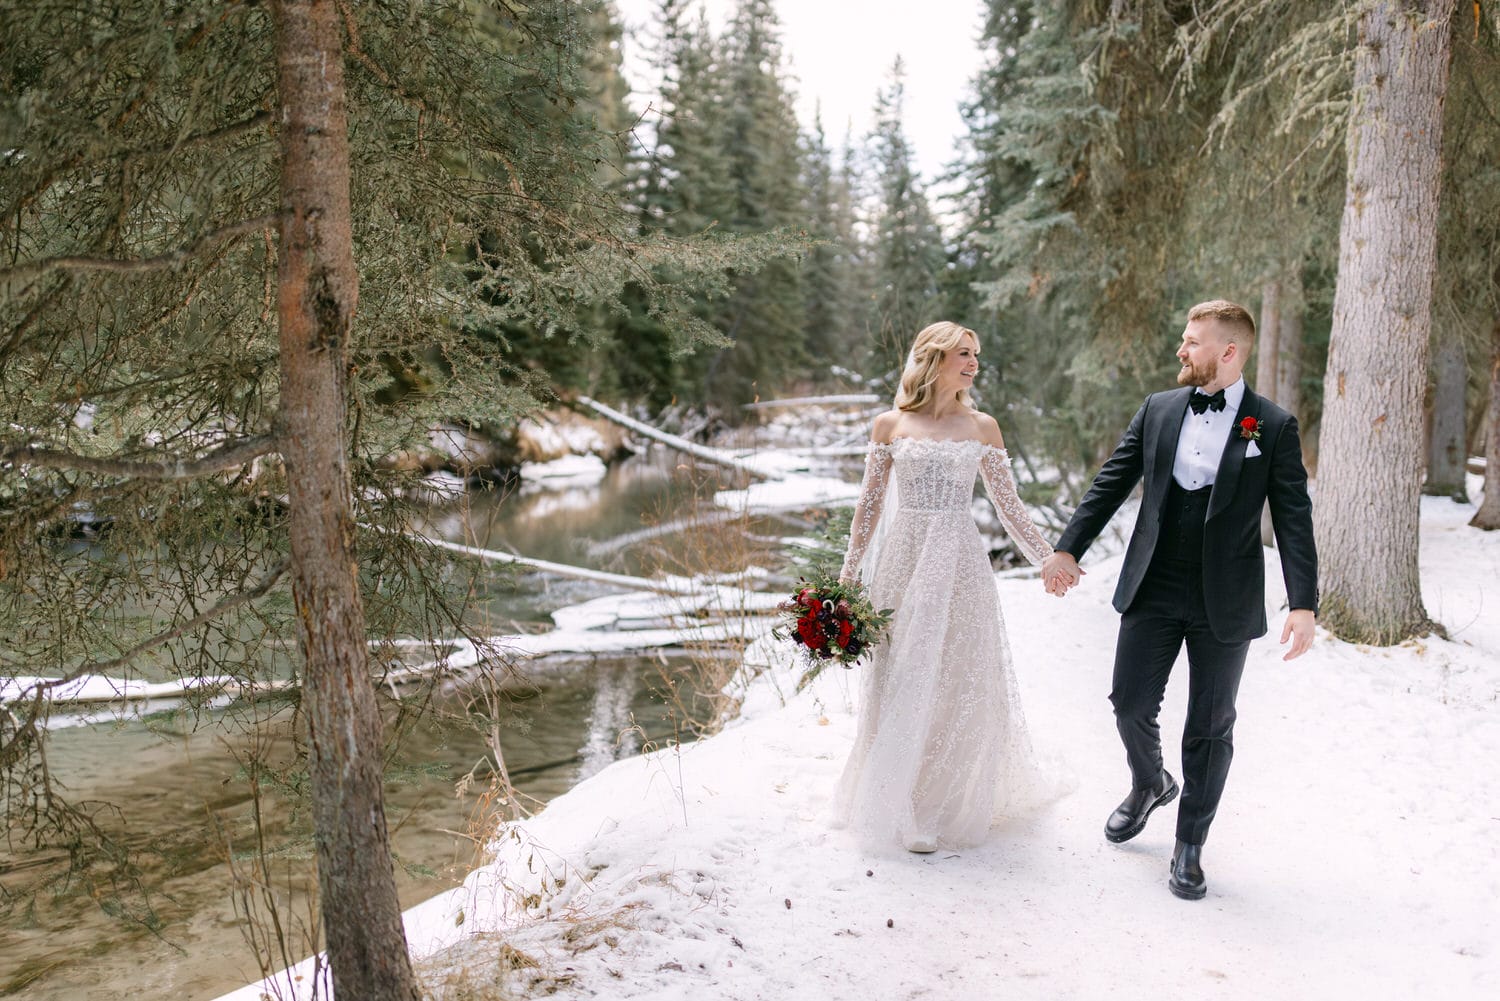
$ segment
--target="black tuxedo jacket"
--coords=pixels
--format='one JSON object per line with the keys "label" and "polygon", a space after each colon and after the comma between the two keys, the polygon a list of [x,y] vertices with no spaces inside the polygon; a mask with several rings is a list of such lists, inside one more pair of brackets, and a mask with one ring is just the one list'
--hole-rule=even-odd
{"label": "black tuxedo jacket", "polygon": [[[1279,548],[1290,608],[1318,610],[1317,565],[1309,494],[1295,417],[1251,391],[1247,385],[1210,494],[1203,540],[1205,604],[1213,634],[1222,642],[1245,642],[1265,634],[1264,559],[1260,525],[1263,506],[1269,501],[1275,536]],[[1130,539],[1112,604],[1123,614],[1136,597],[1157,545],[1185,410],[1192,386],[1149,395],[1091,485],[1055,548],[1080,559],[1139,481],[1143,483],[1143,494],[1134,532]],[[1240,435],[1240,422],[1248,416],[1259,420],[1258,456],[1246,456],[1250,442]]]}

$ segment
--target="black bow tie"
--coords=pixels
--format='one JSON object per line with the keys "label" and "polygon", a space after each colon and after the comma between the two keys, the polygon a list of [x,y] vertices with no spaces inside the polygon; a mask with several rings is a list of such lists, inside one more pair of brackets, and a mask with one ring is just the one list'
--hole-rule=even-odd
{"label": "black bow tie", "polygon": [[1212,394],[1206,394],[1196,390],[1189,398],[1189,404],[1195,414],[1201,414],[1210,409],[1216,412],[1224,410],[1226,403],[1224,390],[1221,389]]}

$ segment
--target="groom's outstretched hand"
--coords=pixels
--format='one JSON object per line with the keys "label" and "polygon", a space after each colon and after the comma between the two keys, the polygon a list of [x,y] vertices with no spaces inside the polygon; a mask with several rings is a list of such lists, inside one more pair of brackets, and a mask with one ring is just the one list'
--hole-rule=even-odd
{"label": "groom's outstretched hand", "polygon": [[1283,660],[1288,661],[1300,656],[1310,648],[1314,637],[1315,614],[1311,609],[1294,609],[1289,612],[1279,642],[1284,645],[1292,638],[1292,645],[1289,651],[1284,655]]}
{"label": "groom's outstretched hand", "polygon": [[1080,568],[1072,555],[1065,552],[1058,551],[1046,558],[1042,565],[1042,580],[1047,593],[1060,597],[1064,596],[1070,588],[1078,584],[1085,572]]}

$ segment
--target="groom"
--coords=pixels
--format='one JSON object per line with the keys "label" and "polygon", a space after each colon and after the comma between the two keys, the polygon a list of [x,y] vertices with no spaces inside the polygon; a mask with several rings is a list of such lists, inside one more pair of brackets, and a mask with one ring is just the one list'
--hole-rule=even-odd
{"label": "groom", "polygon": [[1235,700],[1250,641],[1266,633],[1261,512],[1269,501],[1290,607],[1280,642],[1293,641],[1285,660],[1301,656],[1311,645],[1318,599],[1317,568],[1310,503],[1295,417],[1251,391],[1240,376],[1254,344],[1254,322],[1242,306],[1216,299],[1191,308],[1178,352],[1180,389],[1149,395],[1083,499],[1042,570],[1048,592],[1061,595],[1082,575],[1077,563],[1139,481],[1144,491],[1113,601],[1121,617],[1110,697],[1132,776],[1132,790],[1106,822],[1105,837],[1123,843],[1142,832],[1152,811],[1178,797],[1178,785],[1164,769],[1157,716],[1170,672],[1184,642],[1188,654],[1189,700],[1182,745],[1183,786],[1168,888],[1182,899],[1200,899],[1207,893],[1200,853],[1217,808],[1232,758]]}

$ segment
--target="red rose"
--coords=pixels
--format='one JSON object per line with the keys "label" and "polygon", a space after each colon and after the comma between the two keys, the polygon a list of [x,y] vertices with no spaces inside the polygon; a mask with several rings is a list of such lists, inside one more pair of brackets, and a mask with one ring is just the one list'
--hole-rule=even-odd
{"label": "red rose", "polygon": [[842,647],[847,647],[850,638],[854,628],[853,623],[847,620],[844,620],[839,623],[838,638],[838,644]]}
{"label": "red rose", "polygon": [[822,628],[815,618],[809,616],[799,620],[797,630],[804,643],[810,647],[820,647],[827,641]]}
{"label": "red rose", "polygon": [[1260,437],[1260,422],[1254,417],[1245,417],[1239,423],[1239,432],[1241,437],[1246,440],[1258,440]]}
{"label": "red rose", "polygon": [[816,608],[819,604],[815,589],[808,588],[801,591],[799,597],[799,601],[804,607],[811,608]]}

